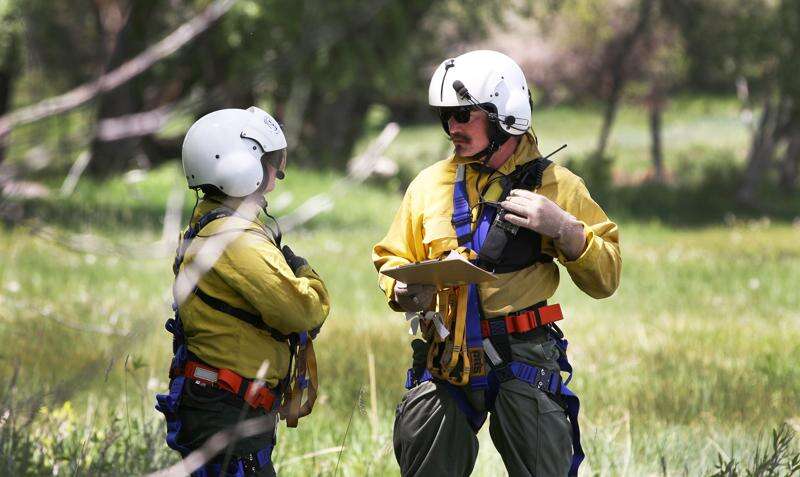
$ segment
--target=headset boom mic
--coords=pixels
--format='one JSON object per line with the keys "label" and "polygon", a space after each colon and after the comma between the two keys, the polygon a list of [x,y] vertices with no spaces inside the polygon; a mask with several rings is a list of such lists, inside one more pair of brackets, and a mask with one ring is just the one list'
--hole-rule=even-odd
{"label": "headset boom mic", "polygon": [[453,83],[453,88],[459,96],[465,99],[472,99],[467,89],[464,85],[462,81],[456,79]]}

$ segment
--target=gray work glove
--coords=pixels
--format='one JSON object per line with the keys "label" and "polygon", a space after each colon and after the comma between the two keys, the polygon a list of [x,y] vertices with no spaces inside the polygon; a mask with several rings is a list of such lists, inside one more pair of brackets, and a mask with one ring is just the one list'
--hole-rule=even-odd
{"label": "gray work glove", "polygon": [[532,230],[544,236],[552,238],[558,247],[568,259],[573,260],[580,256],[585,246],[585,237],[582,224],[573,216],[560,208],[557,204],[540,194],[531,191],[520,189],[514,189],[500,205],[506,212],[504,219],[515,225]]}
{"label": "gray work glove", "polygon": [[414,312],[427,310],[431,306],[433,299],[437,292],[437,288],[433,285],[413,284],[406,284],[397,280],[394,289],[395,300],[402,309],[408,312]]}
{"label": "gray work glove", "polygon": [[295,254],[288,245],[284,245],[281,250],[286,261],[289,266],[296,275],[299,268],[305,265],[308,265],[308,261],[304,258]]}

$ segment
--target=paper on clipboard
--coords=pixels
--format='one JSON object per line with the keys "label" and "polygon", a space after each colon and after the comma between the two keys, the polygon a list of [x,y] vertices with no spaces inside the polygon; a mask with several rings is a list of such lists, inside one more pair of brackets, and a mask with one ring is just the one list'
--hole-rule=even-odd
{"label": "paper on clipboard", "polygon": [[405,283],[412,284],[426,284],[435,285],[439,288],[458,286],[467,284],[480,283],[497,279],[495,275],[482,269],[471,263],[456,251],[452,251],[446,258],[438,260],[430,260],[402,266],[382,271],[381,273]]}

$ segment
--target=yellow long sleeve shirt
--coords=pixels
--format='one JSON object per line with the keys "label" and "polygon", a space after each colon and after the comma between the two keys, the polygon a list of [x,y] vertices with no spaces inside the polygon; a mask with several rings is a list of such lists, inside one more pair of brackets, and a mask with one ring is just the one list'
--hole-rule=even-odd
{"label": "yellow long sleeve shirt", "polygon": [[[457,165],[474,162],[456,155],[430,166],[419,173],[409,186],[387,234],[373,249],[373,263],[379,271],[410,263],[437,258],[458,247],[456,232],[451,222],[453,210],[453,192]],[[553,163],[543,173],[542,186],[536,191],[551,200],[582,222],[586,239],[585,249],[577,259],[569,261],[548,237],[542,236],[542,251],[558,259],[579,288],[596,299],[611,296],[619,285],[621,258],[618,240],[618,228],[591,197],[582,180],[567,169]],[[485,317],[501,316],[527,307],[553,296],[559,282],[559,271],[555,262],[537,263],[518,271],[499,274],[497,280],[478,285]],[[483,191],[483,200],[497,200],[501,192],[498,180],[489,183],[489,174],[467,166],[466,183],[470,206],[475,206]],[[499,174],[509,174],[515,167],[540,157],[535,136],[530,131],[523,136],[514,153],[498,170]],[[393,300],[394,279],[380,274],[379,282],[393,310],[402,311]],[[472,209],[474,225],[480,212],[480,206]]]}
{"label": "yellow long sleeve shirt", "polygon": [[[183,271],[204,255],[219,256],[197,282],[197,286],[205,293],[231,306],[259,316],[266,324],[284,334],[309,330],[322,325],[330,310],[328,292],[320,277],[308,265],[301,267],[295,275],[257,216],[259,209],[257,205],[249,204],[242,206],[240,201],[228,199],[223,203],[203,198],[190,222],[194,225],[204,214],[221,207],[238,210],[237,214],[212,221],[192,240],[181,266]],[[179,305],[179,311],[190,351],[212,366],[229,369],[246,378],[254,378],[263,361],[268,364],[265,382],[272,387],[288,373],[289,349],[285,343],[274,340],[269,333],[232,316],[210,307],[194,293],[190,293],[185,301]],[[208,243],[216,241],[225,245],[220,254],[213,252],[214,246]]]}

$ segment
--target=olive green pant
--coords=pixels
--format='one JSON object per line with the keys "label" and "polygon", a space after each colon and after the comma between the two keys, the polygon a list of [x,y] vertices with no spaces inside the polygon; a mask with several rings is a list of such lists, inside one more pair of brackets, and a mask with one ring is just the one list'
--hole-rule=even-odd
{"label": "olive green pant", "polygon": [[[489,417],[490,436],[501,457],[510,476],[567,476],[570,467],[572,454],[570,424],[563,408],[550,396],[526,382],[514,379],[501,384]],[[467,419],[444,384],[429,381],[419,385],[409,391],[398,406],[395,420],[393,442],[396,456],[403,476],[468,476],[473,469],[478,450],[478,441]],[[549,369],[558,369],[556,362],[559,351],[554,341],[544,338],[534,341],[520,341],[512,339],[512,349],[515,360]],[[473,392],[465,386],[467,398],[476,410],[482,411],[485,407],[483,402],[484,392]]]}
{"label": "olive green pant", "polygon": [[[205,388],[192,384],[187,384],[182,395],[178,413],[182,423],[178,438],[178,443],[193,450],[203,445],[211,436],[220,431],[231,428],[241,421],[264,416],[268,417],[269,425],[262,433],[239,440],[233,443],[229,451],[232,459],[259,451],[275,443],[275,433],[277,421],[277,411],[268,413],[262,409],[254,409],[247,405],[234,403],[227,391],[211,388]],[[273,465],[271,463],[258,471],[253,477],[272,477],[276,475]],[[228,450],[213,458],[213,462],[222,463]]]}

